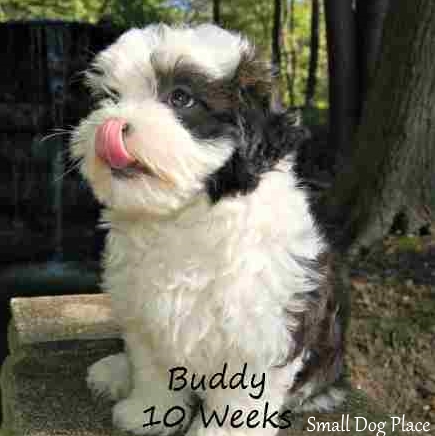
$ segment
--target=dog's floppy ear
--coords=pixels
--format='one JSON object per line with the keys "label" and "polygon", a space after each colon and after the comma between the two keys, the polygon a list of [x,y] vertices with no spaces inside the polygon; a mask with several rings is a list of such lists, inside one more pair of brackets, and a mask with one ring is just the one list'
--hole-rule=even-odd
{"label": "dog's floppy ear", "polygon": [[266,109],[270,107],[272,75],[270,66],[266,63],[258,59],[257,55],[254,49],[252,49],[243,53],[238,66],[235,77],[240,94],[242,104],[260,106]]}
{"label": "dog's floppy ear", "polygon": [[252,48],[243,53],[235,76],[240,95],[240,105],[243,113],[244,109],[252,117],[252,111],[257,111],[260,109],[266,118],[267,130],[277,131],[281,136],[275,135],[275,142],[291,142],[297,147],[303,140],[307,139],[308,131],[301,126],[302,116],[300,110],[296,110],[292,108],[282,109],[273,107],[272,102],[272,79],[273,75],[271,65],[259,59],[255,50]]}
{"label": "dog's floppy ear", "polygon": [[284,153],[287,154],[292,151],[297,151],[302,144],[311,138],[311,134],[307,127],[302,125],[302,117],[300,111],[290,108],[279,112],[274,112],[269,115],[267,122],[266,134],[268,137],[268,142],[274,144],[278,144]]}
{"label": "dog's floppy ear", "polygon": [[300,117],[298,113],[292,110],[287,110],[280,113],[273,112],[269,114],[266,120],[266,125],[264,131],[264,143],[267,144],[263,155],[272,166],[282,159],[291,154],[296,155],[300,148],[305,142],[311,138],[310,132],[306,127],[301,124]]}
{"label": "dog's floppy ear", "polygon": [[246,127],[249,132],[253,143],[262,142],[262,145],[250,144],[256,150],[261,150],[262,159],[267,158],[269,153],[273,154],[273,159],[279,159],[291,152],[297,150],[301,144],[310,138],[310,133],[301,123],[302,117],[300,111],[292,108],[278,109],[272,107],[272,70],[270,64],[259,59],[256,50],[252,47],[242,53],[238,68],[235,76],[240,94],[240,103],[241,115],[245,117]]}

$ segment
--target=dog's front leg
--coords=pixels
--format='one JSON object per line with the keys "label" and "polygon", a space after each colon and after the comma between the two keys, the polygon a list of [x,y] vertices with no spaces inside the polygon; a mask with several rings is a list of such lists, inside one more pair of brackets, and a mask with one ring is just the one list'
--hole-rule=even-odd
{"label": "dog's front leg", "polygon": [[[168,368],[161,364],[159,357],[154,354],[155,350],[148,347],[145,340],[136,334],[126,334],[124,338],[128,357],[130,365],[132,388],[128,397],[118,402],[113,408],[113,422],[116,427],[139,435],[152,434],[167,435],[184,429],[190,423],[191,417],[190,396],[187,392],[168,390]],[[166,426],[161,416],[173,408],[184,411],[185,416],[178,426]]]}

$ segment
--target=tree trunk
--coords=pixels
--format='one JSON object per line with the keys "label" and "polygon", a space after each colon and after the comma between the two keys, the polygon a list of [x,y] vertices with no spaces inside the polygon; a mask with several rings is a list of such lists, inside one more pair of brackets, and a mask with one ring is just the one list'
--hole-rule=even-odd
{"label": "tree trunk", "polygon": [[216,25],[220,25],[221,24],[220,21],[220,0],[213,0],[213,21]]}
{"label": "tree trunk", "polygon": [[360,103],[360,115],[362,111],[362,106],[366,99],[368,90],[370,86],[377,66],[382,38],[384,21],[390,1],[388,0],[359,0],[357,4],[357,16],[359,59]]}
{"label": "tree trunk", "polygon": [[310,54],[308,74],[307,81],[305,101],[305,107],[309,108],[313,106],[315,91],[317,80],[318,57],[319,45],[319,0],[312,0],[311,21],[310,50]]}
{"label": "tree trunk", "polygon": [[[287,95],[290,101],[289,91],[290,77],[290,47],[289,24],[288,26],[289,20],[289,10],[286,4],[285,4],[282,10],[282,21],[281,25],[282,35],[282,49],[281,54],[284,61],[284,69],[283,71],[285,75],[286,83],[286,89]],[[293,104],[289,101],[290,107]]]}
{"label": "tree trunk", "polygon": [[359,102],[359,92],[357,68],[356,37],[356,17],[351,1],[335,0],[324,0],[328,51],[329,89],[329,126],[328,141],[329,147],[334,147],[334,152],[330,154],[335,157],[335,162],[328,165],[339,170],[345,161],[350,150],[355,128],[358,122]]}
{"label": "tree trunk", "polygon": [[280,96],[280,87],[281,65],[281,52],[280,48],[281,30],[281,0],[274,0],[274,11],[273,20],[271,48],[272,50],[272,59],[273,85],[273,104],[279,106],[283,105]]}
{"label": "tree trunk", "polygon": [[434,209],[435,175],[435,81],[432,64],[435,57],[435,2],[424,0],[396,0],[391,3],[385,22],[383,38],[379,61],[364,109],[353,152],[345,171],[337,176],[332,190],[326,197],[326,206],[321,212],[329,212],[330,222],[341,229],[340,234],[335,233],[334,238],[342,248],[366,246],[381,238],[389,231],[395,214],[401,211],[407,213],[413,230],[426,223]]}
{"label": "tree trunk", "polygon": [[295,79],[297,64],[297,57],[295,47],[295,29],[294,6],[294,0],[288,0],[288,15],[289,17],[288,22],[288,26],[290,41],[290,48],[288,52],[290,58],[287,62],[287,67],[286,72],[290,106],[295,107]]}

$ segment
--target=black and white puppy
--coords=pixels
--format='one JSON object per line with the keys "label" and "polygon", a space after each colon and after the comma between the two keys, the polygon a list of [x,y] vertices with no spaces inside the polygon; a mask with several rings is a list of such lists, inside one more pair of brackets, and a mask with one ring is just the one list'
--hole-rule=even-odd
{"label": "black and white puppy", "polygon": [[[209,24],[191,28],[151,25],[143,29],[130,30],[97,56],[86,77],[93,92],[100,98],[98,106],[75,130],[71,147],[73,156],[81,161],[81,171],[105,208],[103,219],[110,229],[105,247],[103,288],[112,296],[114,312],[123,330],[125,353],[105,357],[89,368],[88,385],[97,392],[110,394],[117,402],[113,410],[114,425],[137,434],[174,432],[163,424],[144,427],[144,410],[153,406],[161,415],[176,405],[191,413],[192,397],[198,397],[204,413],[242,410],[247,414],[255,409],[281,410],[287,406],[293,409],[329,409],[342,400],[342,392],[331,386],[341,371],[341,330],[326,267],[327,249],[310,212],[307,196],[294,171],[296,147],[307,138],[305,129],[290,122],[288,116],[270,110],[271,90],[268,68],[258,60],[253,45],[242,36]],[[239,372],[245,365],[247,381],[264,374],[264,391],[260,395],[249,395],[246,389],[169,389],[169,371],[178,365],[206,378],[225,369],[229,375]],[[204,426],[200,414],[185,418],[180,425],[192,436],[223,434],[275,434],[276,426],[233,425],[229,422]]]}

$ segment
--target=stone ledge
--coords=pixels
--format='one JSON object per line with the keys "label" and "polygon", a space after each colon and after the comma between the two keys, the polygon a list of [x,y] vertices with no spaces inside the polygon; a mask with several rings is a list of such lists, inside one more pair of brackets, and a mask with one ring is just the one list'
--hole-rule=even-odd
{"label": "stone ledge", "polygon": [[[12,300],[12,319],[10,328],[11,352],[3,366],[1,377],[3,416],[2,436],[125,436],[126,434],[113,428],[111,422],[111,409],[112,403],[102,398],[93,398],[85,383],[87,366],[105,356],[122,350],[122,342],[119,338],[119,327],[112,318],[109,295],[96,294],[55,297],[19,298]],[[369,421],[388,421],[380,406],[372,402],[360,391],[351,390],[346,403],[340,410],[332,414],[308,414],[295,416],[291,430],[281,431],[280,436],[306,436],[320,433],[306,431],[308,416],[316,416],[317,421],[340,421],[343,413],[353,416],[366,416]],[[322,435],[373,436],[371,432],[348,432],[321,432]],[[394,434],[387,430],[387,436]]]}
{"label": "stone ledge", "polygon": [[112,339],[120,337],[120,330],[113,318],[111,309],[110,296],[106,294],[84,294],[82,295],[71,295],[52,297],[12,298],[11,303],[12,321],[9,327],[8,339],[10,354],[13,355],[27,348],[39,348],[44,343],[49,348],[66,341],[79,341]]}

